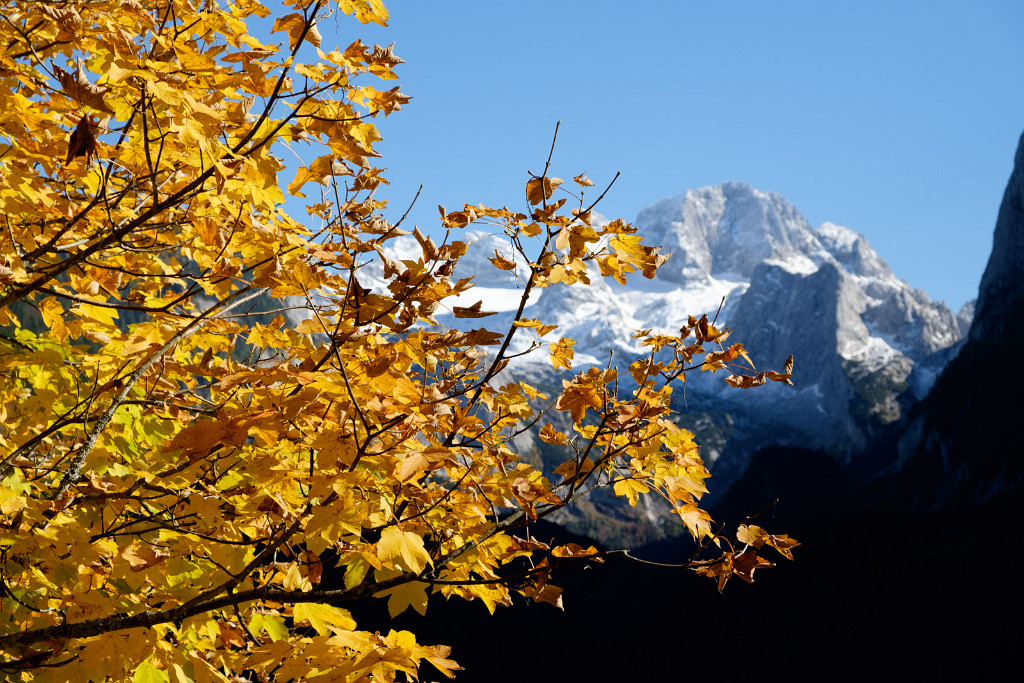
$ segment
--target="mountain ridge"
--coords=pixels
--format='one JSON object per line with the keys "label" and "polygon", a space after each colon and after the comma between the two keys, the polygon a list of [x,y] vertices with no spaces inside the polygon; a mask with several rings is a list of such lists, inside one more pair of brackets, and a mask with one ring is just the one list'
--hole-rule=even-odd
{"label": "mountain ridge", "polygon": [[[866,441],[863,426],[849,419],[852,410],[885,425],[899,419],[907,401],[922,398],[935,376],[935,365],[948,359],[936,355],[961,341],[963,321],[945,306],[898,278],[862,235],[830,222],[815,228],[782,196],[733,181],[657,201],[639,212],[635,225],[646,242],[674,254],[651,281],[635,277],[628,286],[615,286],[594,273],[591,286],[548,287],[531,298],[525,314],[560,326],[543,341],[553,341],[563,335],[574,339],[579,362],[607,363],[609,349],[628,358],[643,352],[631,335],[634,329],[677,331],[689,315],[709,314],[734,330],[733,339],[744,342],[758,367],[780,366],[790,352],[796,356],[795,389],[773,387],[747,393],[726,388],[719,375],[702,374],[687,382],[688,402],[722,404],[736,410],[753,409],[804,433],[811,448],[823,448],[843,457]],[[871,376],[877,386],[880,370],[892,376],[873,405],[850,408],[847,403],[857,400],[857,387],[849,386],[852,377]],[[482,272],[473,255],[502,252],[503,238],[474,233],[463,276]],[[830,418],[818,430],[786,414],[811,410]],[[483,305],[498,303],[501,281],[489,277]],[[540,357],[531,369],[528,359],[514,366],[524,376],[537,376],[547,359]],[[507,324],[511,306],[505,305],[493,325],[500,330]],[[514,351],[525,351],[531,340],[523,334],[513,344]],[[460,322],[442,315],[438,320],[458,327]],[[506,298],[519,302],[514,286]],[[464,296],[477,300],[476,288]],[[514,283],[514,276],[502,275],[506,283]],[[802,400],[788,398],[803,392]],[[908,381],[917,366],[918,375]]]}
{"label": "mountain ridge", "polygon": [[[734,332],[729,342],[742,341],[758,369],[780,368],[789,354],[795,354],[794,387],[770,385],[746,392],[726,386],[722,373],[691,372],[676,394],[680,424],[693,430],[714,475],[714,494],[704,500],[709,506],[744,473],[754,452],[765,447],[801,447],[825,454],[858,481],[899,460],[887,451],[885,456],[864,455],[868,443],[894,437],[904,426],[910,406],[921,400],[962,344],[971,311],[954,312],[898,277],[862,234],[828,221],[815,228],[785,197],[734,180],[657,201],[640,211],[634,224],[646,243],[673,254],[651,280],[634,273],[626,287],[607,281],[592,267],[590,286],[553,286],[534,291],[523,314],[559,327],[541,340],[527,330],[518,331],[509,349],[514,354],[564,336],[576,340],[574,367],[611,364],[620,367],[619,392],[630,391],[627,364],[644,352],[632,335],[637,328],[676,333],[690,315],[706,314]],[[522,296],[529,269],[503,236],[469,230],[458,237],[469,245],[453,277],[473,277],[478,286],[465,293],[455,305],[469,306],[481,299],[483,309],[499,313],[482,321],[456,319],[441,309],[434,314],[442,326],[507,329]],[[515,360],[507,372],[556,395],[561,381],[572,373],[552,371],[545,348]],[[518,264],[513,271],[496,271],[487,260],[496,252]],[[413,258],[418,251],[411,239],[392,248],[393,258]],[[610,499],[595,502],[614,517],[616,502]],[[620,511],[651,520],[654,511]],[[541,449],[540,445],[524,437],[521,449]]]}

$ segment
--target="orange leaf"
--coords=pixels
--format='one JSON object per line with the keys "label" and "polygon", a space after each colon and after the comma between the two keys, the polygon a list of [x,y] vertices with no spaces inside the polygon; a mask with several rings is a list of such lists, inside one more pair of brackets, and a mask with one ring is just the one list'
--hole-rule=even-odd
{"label": "orange leaf", "polygon": [[497,250],[495,250],[495,256],[487,259],[497,268],[501,270],[515,270],[515,263],[505,258],[499,254]]}
{"label": "orange leaf", "polygon": [[559,178],[539,178],[535,177],[530,179],[527,184],[527,191],[528,201],[534,205],[540,204],[551,197],[555,189],[564,182]]}
{"label": "orange leaf", "polygon": [[574,423],[579,423],[589,408],[600,410],[604,403],[602,393],[594,385],[573,383],[563,380],[564,389],[557,401],[555,406],[557,410],[569,411]]}

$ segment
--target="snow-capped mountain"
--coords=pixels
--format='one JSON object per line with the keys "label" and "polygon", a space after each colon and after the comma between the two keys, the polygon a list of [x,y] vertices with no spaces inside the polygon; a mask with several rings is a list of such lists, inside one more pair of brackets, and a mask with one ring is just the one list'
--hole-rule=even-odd
{"label": "snow-capped mountain", "polygon": [[[575,339],[576,366],[610,361],[625,368],[641,350],[631,335],[637,329],[677,331],[690,315],[707,314],[734,330],[730,341],[743,341],[758,369],[780,369],[789,353],[795,354],[794,387],[771,385],[745,391],[728,388],[720,373],[691,373],[678,397],[683,422],[694,424],[721,490],[742,472],[752,451],[770,445],[793,445],[821,449],[852,470],[871,470],[879,464],[850,461],[866,443],[900,423],[908,406],[925,395],[942,367],[949,361],[969,322],[969,310],[960,317],[900,279],[860,234],[829,222],[815,228],[780,194],[761,191],[741,182],[731,182],[659,201],[642,210],[634,222],[645,242],[673,255],[651,281],[635,273],[625,287],[592,273],[590,286],[553,286],[534,292],[524,316],[560,326],[542,341],[554,341],[563,336]],[[435,315],[442,324],[505,330],[520,301],[527,270],[497,271],[485,260],[496,252],[514,260],[505,236],[471,232],[458,238],[472,243],[454,276],[473,277],[478,286],[462,296],[457,306],[482,301],[482,308],[500,314],[483,320],[457,320],[439,310]],[[557,380],[544,352],[519,360],[512,370],[529,381],[544,377]],[[519,330],[512,351],[524,350],[537,338],[529,330]]]}

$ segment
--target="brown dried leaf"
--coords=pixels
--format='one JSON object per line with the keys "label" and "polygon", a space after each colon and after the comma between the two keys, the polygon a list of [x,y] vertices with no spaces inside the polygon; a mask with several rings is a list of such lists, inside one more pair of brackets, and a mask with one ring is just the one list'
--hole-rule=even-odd
{"label": "brown dried leaf", "polygon": [[733,573],[738,577],[748,583],[754,583],[753,573],[760,568],[775,568],[775,564],[759,556],[754,548],[750,548],[740,553],[735,555],[733,561]]}
{"label": "brown dried leaf", "polygon": [[385,47],[375,44],[373,51],[368,60],[374,64],[379,64],[391,68],[406,61],[394,55],[393,49],[395,42]]}
{"label": "brown dried leaf", "polygon": [[40,3],[36,3],[37,8],[45,15],[55,21],[58,27],[58,33],[56,37],[57,41],[65,41],[77,38],[82,26],[82,20],[77,10],[72,7],[57,8]]}
{"label": "brown dried leaf", "polygon": [[451,309],[456,318],[477,318],[490,316],[496,314],[496,312],[485,312],[481,311],[482,303],[482,299],[469,307],[460,307],[456,306]]}
{"label": "brown dried leaf", "polygon": [[105,103],[103,97],[110,89],[91,83],[85,75],[83,60],[79,58],[77,62],[77,68],[74,76],[52,63],[53,71],[67,96],[85,105],[112,115],[113,111]]}
{"label": "brown dried leaf", "polygon": [[97,151],[97,143],[93,131],[93,125],[87,116],[83,116],[70,136],[68,151],[65,160],[65,164],[69,163],[75,158],[82,156],[86,156],[87,163],[91,162],[96,155]]}
{"label": "brown dried leaf", "polygon": [[417,226],[413,231],[413,235],[419,244],[423,252],[426,261],[436,261],[439,257],[439,251],[434,241],[430,237],[425,235]]}

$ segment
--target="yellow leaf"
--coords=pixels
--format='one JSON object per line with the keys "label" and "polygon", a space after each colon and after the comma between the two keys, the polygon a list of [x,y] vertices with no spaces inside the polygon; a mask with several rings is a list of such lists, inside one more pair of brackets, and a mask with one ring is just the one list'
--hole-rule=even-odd
{"label": "yellow leaf", "polygon": [[571,370],[572,366],[571,362],[574,356],[574,351],[572,347],[576,342],[563,336],[558,342],[549,344],[550,354],[551,359],[554,369],[562,369]]}
{"label": "yellow leaf", "polygon": [[532,328],[536,329],[538,335],[542,337],[554,330],[557,329],[557,325],[544,324],[539,319],[521,319],[513,322],[514,326],[519,327]]}
{"label": "yellow leaf", "polygon": [[388,526],[382,533],[377,545],[377,555],[383,563],[393,562],[399,556],[408,570],[418,574],[423,571],[426,565],[433,565],[432,560],[424,548],[423,538],[412,532],[404,532],[396,526]]}
{"label": "yellow leaf", "polygon": [[306,22],[302,15],[296,13],[277,18],[270,32],[287,31],[289,35],[289,43],[290,49],[294,50],[300,39],[304,40],[319,48],[321,43],[321,36],[315,25],[310,25],[308,31],[306,29]]}
{"label": "yellow leaf", "polygon": [[412,451],[407,454],[399,466],[397,474],[400,481],[407,482],[417,478],[421,473],[435,468],[451,454],[449,450],[440,446],[431,446],[425,449]]}
{"label": "yellow leaf", "polygon": [[388,12],[381,0],[338,0],[339,9],[346,14],[353,14],[360,22],[365,24],[371,22],[377,23],[383,26],[387,26],[388,16]]}
{"label": "yellow leaf", "polygon": [[532,237],[540,234],[542,230],[541,226],[536,223],[532,223],[528,224],[520,224],[520,229],[522,233],[528,237]]}
{"label": "yellow leaf", "polygon": [[[538,434],[539,438],[543,441],[555,445],[564,445],[568,444],[568,439],[565,434],[555,429],[550,423],[546,423],[541,429]],[[568,463],[572,466],[575,467],[575,463]]]}
{"label": "yellow leaf", "polygon": [[13,514],[24,508],[26,503],[24,497],[18,495],[12,490],[5,486],[0,486],[0,513],[7,515]]}
{"label": "yellow leaf", "polygon": [[294,606],[293,617],[296,622],[309,621],[310,626],[316,630],[318,634],[325,635],[347,631],[353,631],[356,627],[356,623],[348,611],[331,605],[314,603],[299,603]]}
{"label": "yellow leaf", "polygon": [[519,382],[519,385],[530,400],[536,399],[547,400],[547,395],[528,384],[524,382]]}
{"label": "yellow leaf", "polygon": [[428,603],[427,584],[421,582],[411,581],[382,592],[381,596],[388,595],[388,612],[392,618],[403,612],[410,606],[421,615],[425,615]]}
{"label": "yellow leaf", "polygon": [[355,557],[357,558],[348,563],[343,577],[345,588],[350,589],[362,583],[370,567],[369,563],[361,557]]}
{"label": "yellow leaf", "polygon": [[450,646],[437,645],[424,648],[432,653],[425,658],[429,662],[450,680],[455,677],[454,671],[464,669],[454,661],[448,658],[451,650]]}
{"label": "yellow leaf", "polygon": [[642,245],[640,236],[633,235],[619,235],[614,236],[609,240],[608,245],[615,253],[619,260],[635,266],[640,269],[645,278],[652,279],[657,269],[668,260],[671,254],[659,254],[657,248]]}
{"label": "yellow leaf", "polygon": [[698,540],[711,535],[711,517],[706,511],[702,510],[695,505],[691,503],[676,508],[674,511],[681,519],[694,538]]}
{"label": "yellow leaf", "polygon": [[85,303],[81,303],[71,310],[83,317],[105,325],[115,325],[114,321],[118,318],[118,311],[114,308],[104,307]]}
{"label": "yellow leaf", "polygon": [[271,614],[264,614],[256,613],[251,619],[249,623],[249,629],[256,633],[264,632],[275,642],[287,639],[290,634],[282,616]]}
{"label": "yellow leaf", "polygon": [[627,497],[631,506],[636,505],[639,499],[640,494],[646,493],[650,490],[648,486],[639,480],[633,479],[621,479],[613,484],[613,490],[617,496],[623,496]]}
{"label": "yellow leaf", "polygon": [[43,301],[39,307],[45,324],[55,336],[59,338],[64,336],[65,325],[63,319],[64,309],[56,298],[48,298]]}

